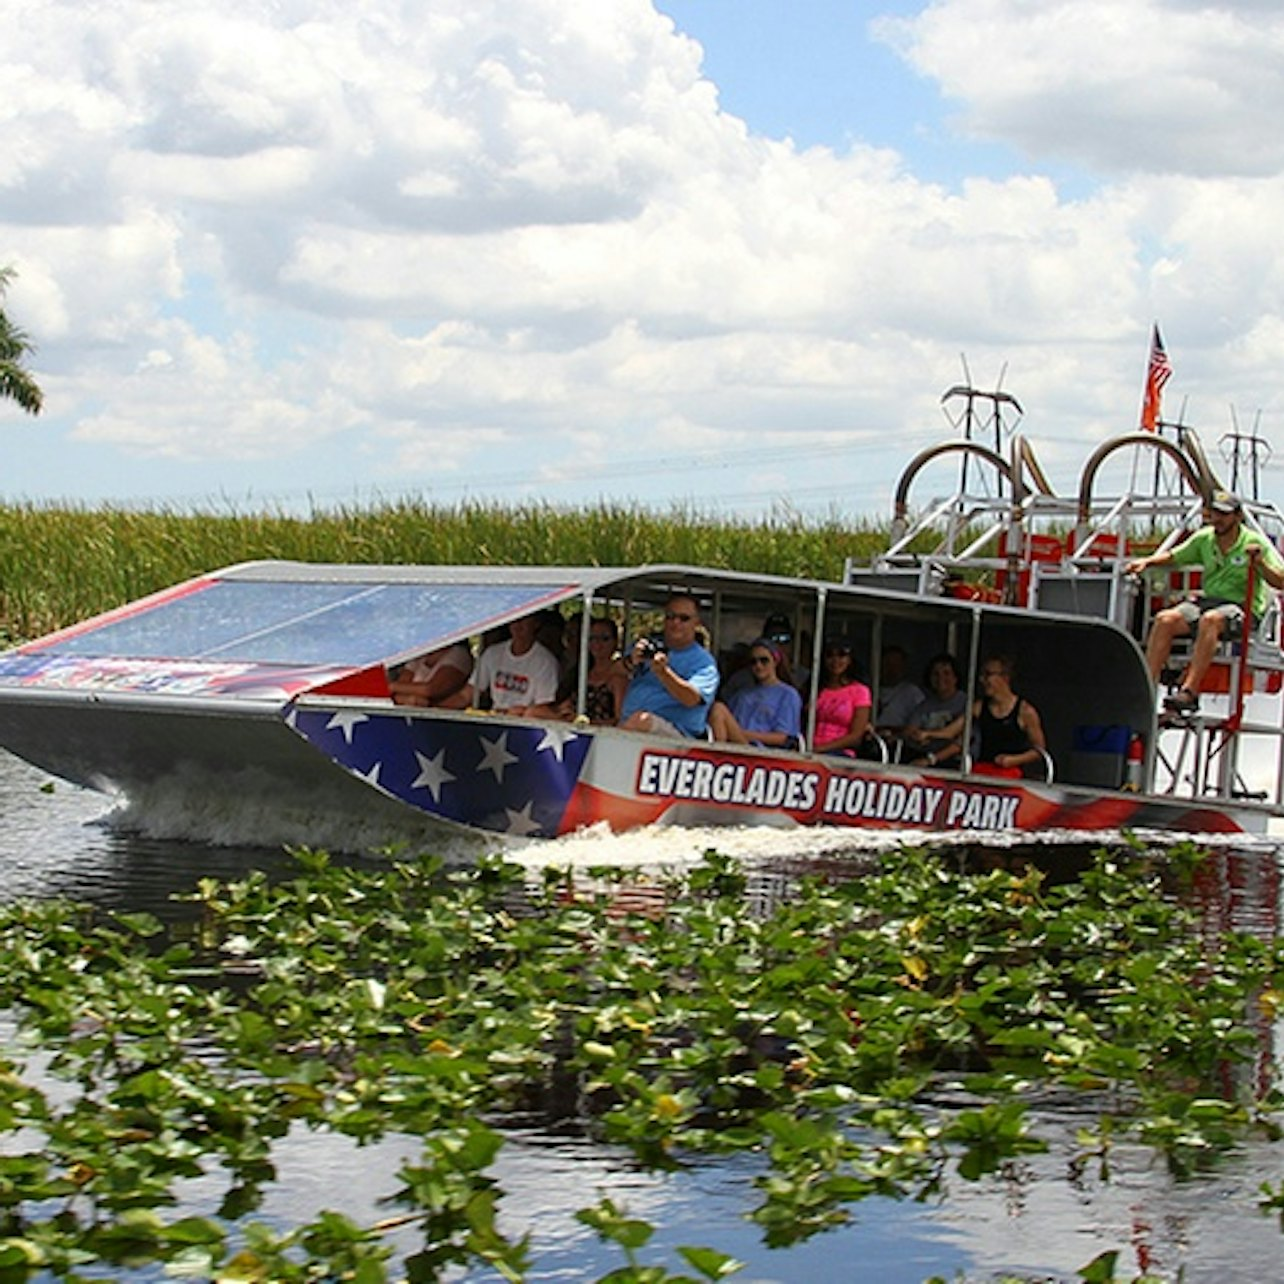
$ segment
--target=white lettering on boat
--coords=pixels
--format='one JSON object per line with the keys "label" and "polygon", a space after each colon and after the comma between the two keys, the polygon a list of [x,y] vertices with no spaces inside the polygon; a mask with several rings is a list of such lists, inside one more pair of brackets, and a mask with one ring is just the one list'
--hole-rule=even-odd
{"label": "white lettering on boat", "polygon": [[647,750],[640,757],[636,792],[645,796],[802,813],[815,820],[831,823],[873,822],[941,829],[1015,829],[1020,793],[965,785],[945,787],[914,780],[834,773],[811,767],[777,766],[730,760],[715,760]]}
{"label": "white lettering on boat", "polygon": [[640,760],[637,790],[642,795],[807,812],[815,808],[821,774],[817,770],[777,767],[730,761],[720,762],[644,751]]}

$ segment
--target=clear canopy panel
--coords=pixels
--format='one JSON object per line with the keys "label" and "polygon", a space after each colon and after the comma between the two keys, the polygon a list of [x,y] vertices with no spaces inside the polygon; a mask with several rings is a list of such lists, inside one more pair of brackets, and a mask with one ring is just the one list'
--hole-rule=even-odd
{"label": "clear canopy panel", "polygon": [[563,584],[386,584],[214,581],[204,587],[39,647],[43,651],[69,656],[219,660],[288,665],[346,665],[362,667],[473,634],[566,597],[574,587]]}

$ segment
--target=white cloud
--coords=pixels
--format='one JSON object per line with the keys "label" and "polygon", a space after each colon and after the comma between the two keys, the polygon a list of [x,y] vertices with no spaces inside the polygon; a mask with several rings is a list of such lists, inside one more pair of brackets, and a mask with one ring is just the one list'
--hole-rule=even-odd
{"label": "white cloud", "polygon": [[[700,51],[644,0],[480,0],[450,8],[295,0],[159,6],[140,0],[20,0],[21,39],[0,49],[6,155],[0,159],[0,258],[19,267],[8,304],[39,343],[51,417],[78,444],[130,458],[190,461],[210,490],[245,462],[279,461],[309,487],[308,451],[325,442],[371,485],[478,484],[502,470],[536,479],[598,469],[622,493],[650,456],[804,441],[794,480],[867,487],[852,502],[869,504],[908,446],[941,432],[936,396],[965,351],[981,382],[1011,362],[1010,385],[1064,438],[1129,426],[1151,316],[1164,318],[1180,378],[1218,397],[1228,369],[1251,386],[1278,371],[1283,299],[1271,241],[1281,208],[1271,66],[1281,23],[1268,6],[1211,9],[1133,0],[1108,5],[940,0],[894,33],[907,57],[957,99],[968,127],[1048,156],[1072,154],[1120,175],[1073,200],[1039,172],[939,186],[914,176],[911,159],[862,143],[838,152],[764,140],[718,109],[716,88],[700,76]],[[1185,101],[1205,103],[1198,127],[1179,139],[1170,119]],[[897,454],[873,469],[860,453],[896,436]],[[1236,163],[1212,164],[1237,130]],[[720,480],[674,476],[684,490]],[[67,490],[70,454],[51,490]],[[1243,51],[1243,78],[1226,64]]]}
{"label": "white cloud", "polygon": [[156,208],[138,204],[119,220],[93,224],[56,222],[7,229],[6,243],[20,247],[13,257],[27,328],[37,339],[42,356],[61,369],[82,351],[120,345],[129,348],[167,303],[182,292],[184,272],[180,256],[180,228]]}
{"label": "white cloud", "polygon": [[1167,0],[939,0],[912,18],[882,20],[876,29],[961,107],[960,124],[970,134],[1014,143],[1032,157],[1062,157],[1100,171],[1118,173],[1152,172],[1242,176],[1275,174],[1284,160],[1284,138],[1276,124],[1284,108],[1284,13],[1276,3],[1212,4]]}
{"label": "white cloud", "polygon": [[131,452],[197,461],[215,457],[237,461],[301,454],[325,437],[365,425],[366,419],[334,385],[314,379],[315,370],[285,363],[268,372],[256,364],[251,341],[242,333],[220,340],[195,333],[187,323],[171,320],[150,328],[149,332],[162,346],[150,348],[131,371],[123,373],[90,365],[75,378],[87,401],[111,380],[114,395],[105,408],[82,415],[70,434],[75,441],[119,446]]}

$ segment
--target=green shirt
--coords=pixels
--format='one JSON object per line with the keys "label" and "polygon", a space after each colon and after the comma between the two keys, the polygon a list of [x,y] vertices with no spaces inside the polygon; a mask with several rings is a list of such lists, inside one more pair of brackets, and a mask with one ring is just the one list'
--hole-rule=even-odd
{"label": "green shirt", "polygon": [[[1247,549],[1255,545],[1263,550],[1262,559],[1274,568],[1281,568],[1281,559],[1269,541],[1258,532],[1241,525],[1235,542],[1225,554],[1220,550],[1213,527],[1205,526],[1172,549],[1172,565],[1180,566],[1200,565],[1203,571],[1201,585],[1203,594],[1242,605],[1246,597],[1249,561]],[[1268,605],[1273,591],[1261,573],[1260,566],[1255,576],[1252,612],[1255,618],[1260,618]]]}

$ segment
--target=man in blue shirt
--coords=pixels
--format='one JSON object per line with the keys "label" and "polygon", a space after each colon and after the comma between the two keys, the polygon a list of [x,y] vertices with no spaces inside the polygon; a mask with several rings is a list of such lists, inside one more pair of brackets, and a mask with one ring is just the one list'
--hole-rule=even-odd
{"label": "man in blue shirt", "polygon": [[677,736],[704,738],[707,731],[709,711],[719,685],[720,676],[715,658],[696,639],[700,620],[697,602],[687,594],[675,594],[667,601],[664,614],[663,648],[650,654],[643,642],[635,643],[633,654],[633,675],[625,694],[619,725],[625,729]]}

